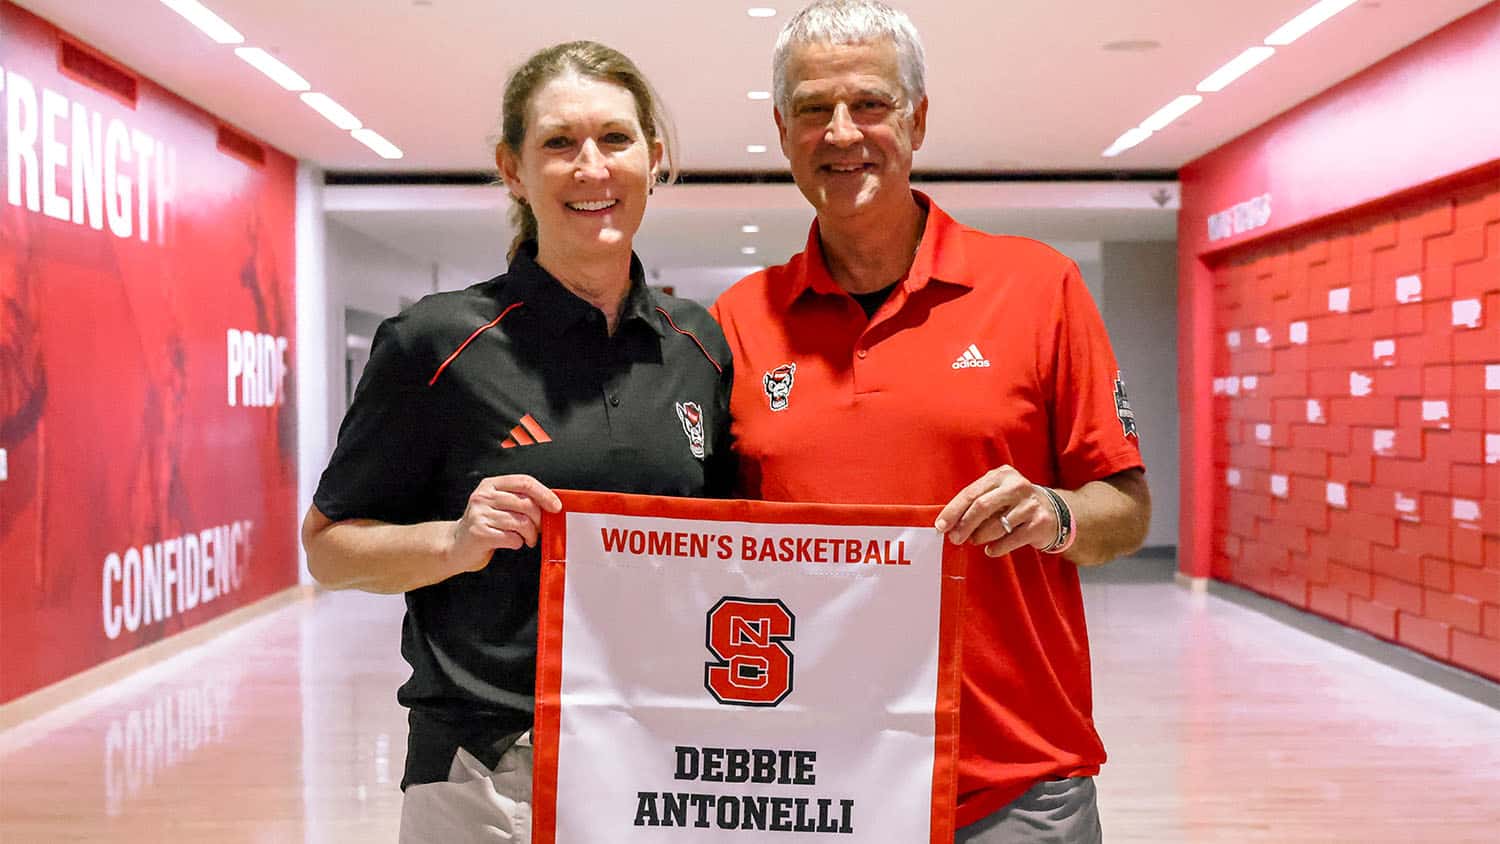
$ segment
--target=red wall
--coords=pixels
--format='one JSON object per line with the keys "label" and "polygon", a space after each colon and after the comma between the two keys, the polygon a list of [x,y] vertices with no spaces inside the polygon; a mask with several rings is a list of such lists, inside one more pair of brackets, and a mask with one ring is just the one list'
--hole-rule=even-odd
{"label": "red wall", "polygon": [[0,2],[0,29],[5,32],[0,119],[0,448],[6,451],[0,503],[0,704],[296,584],[296,467],[293,286],[294,160],[251,139],[226,133],[214,118],[68,39],[41,19]]}
{"label": "red wall", "polygon": [[1234,582],[1492,677],[1500,678],[1500,112],[1487,97],[1485,80],[1500,79],[1500,4],[1489,5],[1182,169],[1180,331],[1183,438],[1183,570]]}

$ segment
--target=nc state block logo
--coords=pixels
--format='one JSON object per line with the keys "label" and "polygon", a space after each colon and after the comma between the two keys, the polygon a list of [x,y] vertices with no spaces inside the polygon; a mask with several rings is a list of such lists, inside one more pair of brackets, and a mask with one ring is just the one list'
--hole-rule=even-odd
{"label": "nc state block logo", "polygon": [[771,411],[783,411],[789,406],[789,395],[793,385],[796,363],[786,363],[766,372],[763,377],[763,387],[769,401]]}
{"label": "nc state block logo", "polygon": [[706,621],[706,645],[714,660],[705,663],[704,686],[720,705],[774,707],[784,701],[793,689],[794,655],[786,643],[795,639],[795,616],[780,599],[724,596],[708,611]]}
{"label": "nc state block logo", "polygon": [[676,412],[685,433],[688,439],[691,453],[696,457],[702,460],[705,456],[705,439],[702,408],[695,402],[675,402]]}

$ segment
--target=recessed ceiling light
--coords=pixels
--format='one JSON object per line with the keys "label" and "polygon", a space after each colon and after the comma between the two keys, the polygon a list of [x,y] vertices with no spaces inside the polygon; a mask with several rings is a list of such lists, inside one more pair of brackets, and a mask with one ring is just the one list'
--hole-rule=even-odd
{"label": "recessed ceiling light", "polygon": [[1258,46],[1249,48],[1211,74],[1198,84],[1196,90],[1205,93],[1218,92],[1247,72],[1273,55],[1276,49],[1266,46]]}
{"label": "recessed ceiling light", "polygon": [[300,95],[301,100],[331,122],[340,129],[350,131],[362,127],[361,121],[346,109],[323,93],[307,92]]}
{"label": "recessed ceiling light", "polygon": [[183,17],[205,34],[219,44],[236,44],[243,43],[245,39],[237,30],[213,12],[196,0],[160,0],[163,4]]}
{"label": "recessed ceiling light", "polygon": [[768,100],[772,97],[769,91],[752,90],[746,93],[749,100],[760,101]]}
{"label": "recessed ceiling light", "polygon": [[741,226],[741,232],[747,234],[754,234],[759,232],[760,230],[759,226],[754,224],[746,224]]}
{"label": "recessed ceiling light", "polygon": [[1266,45],[1280,46],[1290,44],[1308,32],[1354,4],[1358,0],[1321,0],[1276,30],[1264,40]]}
{"label": "recessed ceiling light", "polygon": [[311,86],[302,76],[261,48],[255,47],[241,47],[234,50],[238,56],[287,90],[297,92],[309,90]]}
{"label": "recessed ceiling light", "polygon": [[1175,120],[1202,102],[1204,97],[1198,95],[1181,95],[1143,121],[1140,126],[1153,132],[1160,131]]}
{"label": "recessed ceiling light", "polygon": [[1151,136],[1152,131],[1138,126],[1124,133],[1108,148],[1100,154],[1104,157],[1114,157],[1137,145]]}
{"label": "recessed ceiling light", "polygon": [[1144,52],[1161,48],[1161,42],[1149,39],[1128,39],[1109,42],[1102,45],[1102,49],[1108,51],[1131,52]]}
{"label": "recessed ceiling light", "polygon": [[367,127],[355,130],[351,133],[353,137],[374,151],[382,157],[388,159],[398,159],[403,157],[403,151],[377,133]]}
{"label": "recessed ceiling light", "polygon": [[758,144],[750,144],[746,146],[746,152],[753,154],[761,154],[766,153],[768,149],[766,145]]}
{"label": "recessed ceiling light", "polygon": [[747,10],[748,17],[757,18],[767,18],[776,16],[776,9],[767,7],[752,7]]}
{"label": "recessed ceiling light", "polygon": [[757,248],[753,246],[745,246],[740,248],[741,253],[745,255],[753,255],[757,253]]}

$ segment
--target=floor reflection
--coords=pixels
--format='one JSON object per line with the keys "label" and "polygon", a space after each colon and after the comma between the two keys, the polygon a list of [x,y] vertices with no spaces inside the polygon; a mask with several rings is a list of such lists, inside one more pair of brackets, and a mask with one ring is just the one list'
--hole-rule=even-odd
{"label": "floor reflection", "polygon": [[[1127,562],[1112,575],[1086,577],[1085,592],[1094,656],[1096,715],[1111,758],[1100,779],[1101,807],[1109,842],[1491,841],[1500,820],[1500,712],[1420,681],[1213,595],[1194,594]],[[325,594],[281,609],[0,736],[0,840],[287,842],[394,841],[399,818],[406,720],[393,695],[409,671],[399,657],[401,599],[357,594]]]}

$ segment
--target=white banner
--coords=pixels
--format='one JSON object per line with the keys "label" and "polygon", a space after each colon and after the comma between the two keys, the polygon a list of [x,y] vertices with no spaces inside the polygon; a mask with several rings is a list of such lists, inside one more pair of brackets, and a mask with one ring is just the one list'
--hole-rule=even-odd
{"label": "white banner", "polygon": [[546,522],[537,730],[537,840],[572,844],[757,841],[768,832],[794,833],[807,841],[952,841],[954,718],[956,714],[956,574],[944,571],[946,543],[931,525],[936,508],[849,507],[710,501],[571,493],[564,496],[565,513]]}

